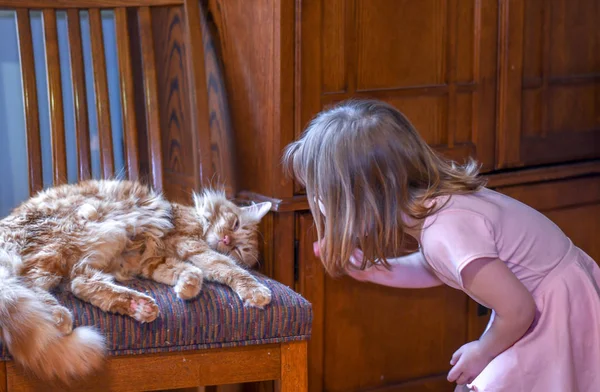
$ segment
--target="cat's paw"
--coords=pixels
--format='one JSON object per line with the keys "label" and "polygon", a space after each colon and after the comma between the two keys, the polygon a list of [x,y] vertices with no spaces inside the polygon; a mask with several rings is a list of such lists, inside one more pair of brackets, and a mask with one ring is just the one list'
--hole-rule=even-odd
{"label": "cat's paw", "polygon": [[142,323],[150,322],[154,321],[157,317],[159,313],[159,309],[157,305],[152,298],[136,298],[131,300],[130,305],[130,316]]}
{"label": "cat's paw", "polygon": [[201,290],[203,281],[203,277],[201,271],[188,271],[181,274],[176,285],[175,285],[174,289],[178,297],[184,300],[195,298],[199,294]]}
{"label": "cat's paw", "polygon": [[269,288],[263,285],[259,284],[255,286],[245,287],[237,293],[243,301],[245,306],[250,306],[254,307],[263,308],[271,302],[271,292]]}
{"label": "cat's paw", "polygon": [[71,312],[66,308],[62,306],[55,306],[52,310],[52,316],[59,331],[64,335],[68,335],[72,333],[73,327],[73,321]]}

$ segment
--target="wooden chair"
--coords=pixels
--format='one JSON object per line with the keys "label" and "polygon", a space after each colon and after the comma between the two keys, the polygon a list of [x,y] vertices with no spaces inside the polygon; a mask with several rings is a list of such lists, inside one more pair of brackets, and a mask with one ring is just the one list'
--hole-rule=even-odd
{"label": "wooden chair", "polygon": [[[234,155],[224,92],[218,60],[201,2],[191,0],[0,0],[0,9],[16,9],[24,96],[30,192],[34,193],[43,188],[38,96],[47,92],[37,91],[30,18],[30,10],[41,10],[45,43],[51,130],[52,176],[54,184],[64,183],[68,179],[63,95],[61,78],[72,77],[77,153],[77,179],[90,178],[92,171],[87,94],[86,87],[95,91],[101,176],[107,178],[115,175],[108,87],[101,15],[101,9],[113,9],[116,30],[125,169],[127,178],[147,181],[173,199],[187,201],[191,190],[198,189],[218,174],[231,196],[236,195]],[[131,285],[154,296],[166,317],[143,326],[128,318],[103,313],[65,293],[57,293],[58,298],[73,310],[76,325],[95,324],[108,336],[110,356],[103,371],[73,386],[72,390],[125,391],[163,390],[277,379],[282,391],[307,391],[307,345],[312,317],[310,304],[286,286],[257,274],[273,290],[273,303],[264,310],[245,308],[231,291],[219,285],[207,283],[199,299],[190,303],[178,302],[168,287],[137,280]],[[44,385],[26,374],[9,359],[7,351],[0,351],[0,391],[65,390],[63,386]],[[61,75],[56,15],[59,10],[67,15],[71,75]],[[80,20],[81,10],[88,10],[94,80],[93,86],[86,86]]]}

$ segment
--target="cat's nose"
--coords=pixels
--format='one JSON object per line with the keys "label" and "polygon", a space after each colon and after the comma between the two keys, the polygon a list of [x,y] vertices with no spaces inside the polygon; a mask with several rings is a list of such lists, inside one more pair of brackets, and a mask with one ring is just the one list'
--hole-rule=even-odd
{"label": "cat's nose", "polygon": [[231,241],[230,242],[230,237],[227,235],[226,234],[222,240],[225,245],[229,246]]}

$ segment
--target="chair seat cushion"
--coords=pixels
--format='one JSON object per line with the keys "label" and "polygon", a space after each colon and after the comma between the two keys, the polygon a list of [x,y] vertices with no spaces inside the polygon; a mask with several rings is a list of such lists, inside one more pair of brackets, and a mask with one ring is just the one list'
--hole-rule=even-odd
{"label": "chair seat cushion", "polygon": [[[74,326],[88,325],[94,326],[106,336],[109,355],[118,355],[167,352],[264,344],[308,339],[311,333],[312,313],[311,304],[301,296],[286,286],[261,275],[256,275],[257,279],[270,288],[272,292],[272,302],[263,309],[245,307],[240,299],[228,286],[206,281],[200,295],[195,300],[185,301],[178,298],[171,287],[147,280],[134,280],[125,285],[155,298],[160,309],[160,316],[152,323],[142,324],[129,317],[102,312],[99,308],[75,298],[71,293],[62,290],[55,293],[59,301],[73,312]],[[0,360],[10,360],[10,355],[3,345],[0,351]]]}

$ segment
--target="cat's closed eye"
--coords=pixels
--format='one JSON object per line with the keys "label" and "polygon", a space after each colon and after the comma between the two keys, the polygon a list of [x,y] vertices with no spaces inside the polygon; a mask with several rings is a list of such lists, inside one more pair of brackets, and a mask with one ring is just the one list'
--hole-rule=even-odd
{"label": "cat's closed eye", "polygon": [[237,231],[239,229],[240,223],[238,218],[236,218],[234,223],[233,226],[233,231]]}

